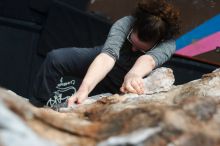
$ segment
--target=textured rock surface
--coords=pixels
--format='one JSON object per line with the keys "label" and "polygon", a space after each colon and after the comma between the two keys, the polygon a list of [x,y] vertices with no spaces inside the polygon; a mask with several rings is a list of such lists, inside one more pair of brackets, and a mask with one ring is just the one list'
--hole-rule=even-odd
{"label": "textured rock surface", "polygon": [[164,67],[160,67],[162,68],[159,68],[153,71],[152,72],[149,76],[144,79],[145,81],[145,94],[151,94],[170,90],[175,80],[173,73],[174,72],[170,69]]}
{"label": "textured rock surface", "polygon": [[22,98],[3,89],[0,90],[0,146],[12,146],[16,141],[17,145],[28,145],[30,141],[39,146],[43,145],[78,146],[92,146],[96,145],[101,146],[132,145],[159,146],[215,146],[220,145],[220,73],[219,69],[212,73],[204,75],[201,79],[177,86],[172,86],[173,82],[172,71],[163,68],[152,73],[151,77],[147,78],[146,87],[149,87],[145,95],[126,94],[126,95],[99,96],[94,99],[88,99],[83,105],[76,105],[71,108],[64,108],[57,112],[50,109],[42,108],[35,108]]}

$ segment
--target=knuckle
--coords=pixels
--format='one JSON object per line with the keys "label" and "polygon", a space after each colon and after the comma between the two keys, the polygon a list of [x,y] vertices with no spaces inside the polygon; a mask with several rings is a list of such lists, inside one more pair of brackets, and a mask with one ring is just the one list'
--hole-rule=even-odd
{"label": "knuckle", "polygon": [[125,86],[125,88],[129,88],[130,84],[128,83],[126,83]]}
{"label": "knuckle", "polygon": [[136,84],[136,82],[137,81],[133,80],[131,82],[132,86],[134,84]]}

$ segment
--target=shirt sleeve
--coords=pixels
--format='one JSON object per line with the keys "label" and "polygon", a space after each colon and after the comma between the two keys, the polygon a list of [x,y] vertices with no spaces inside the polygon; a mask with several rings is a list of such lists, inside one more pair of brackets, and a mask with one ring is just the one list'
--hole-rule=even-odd
{"label": "shirt sleeve", "polygon": [[161,65],[170,59],[173,54],[174,54],[176,49],[176,45],[175,40],[170,40],[162,42],[153,49],[147,52],[146,55],[148,55],[152,56],[156,64],[156,68],[157,67]]}
{"label": "shirt sleeve", "polygon": [[122,46],[127,36],[134,21],[134,17],[130,16],[126,16],[116,21],[111,28],[106,41],[103,47],[102,52],[103,53],[105,53],[112,57],[114,60],[118,60],[119,59],[119,55],[120,49]]}

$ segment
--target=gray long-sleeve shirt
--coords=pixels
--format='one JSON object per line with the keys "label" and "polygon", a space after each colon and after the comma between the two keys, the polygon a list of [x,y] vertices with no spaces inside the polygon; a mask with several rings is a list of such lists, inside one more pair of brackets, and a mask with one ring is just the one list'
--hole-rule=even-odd
{"label": "gray long-sleeve shirt", "polygon": [[[121,53],[120,55],[122,47],[126,47],[129,45],[125,45],[127,36],[130,31],[135,20],[135,18],[131,16],[127,16],[125,17],[124,17],[115,22],[111,28],[106,41],[102,50],[102,52],[103,52],[109,55],[115,59],[116,61],[119,60]],[[155,48],[150,50],[146,52],[146,55],[148,55],[152,56],[155,62],[156,66],[156,67],[161,65],[169,59],[174,53],[176,48],[175,41],[176,40],[167,40],[169,41],[164,41],[158,44]],[[125,48],[128,49],[130,48]]]}

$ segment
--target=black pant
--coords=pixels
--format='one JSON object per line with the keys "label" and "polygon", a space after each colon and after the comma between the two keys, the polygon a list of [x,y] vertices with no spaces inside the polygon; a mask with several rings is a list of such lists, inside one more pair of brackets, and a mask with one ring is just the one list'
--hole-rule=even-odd
{"label": "black pant", "polygon": [[[81,82],[86,73],[89,66],[95,58],[101,51],[102,47],[97,47],[95,48],[64,48],[51,51],[47,56],[37,75],[36,80],[34,83],[33,88],[33,96],[30,100],[33,104],[37,106],[41,106],[45,105],[50,98],[53,97],[54,91],[62,76],[71,76],[78,79],[78,84],[79,86]],[[108,92],[108,87],[111,86],[111,88],[120,88],[113,85],[108,84],[107,78],[106,77],[101,83],[99,83],[90,95],[98,94],[106,92]],[[78,89],[78,87],[75,88]]]}

